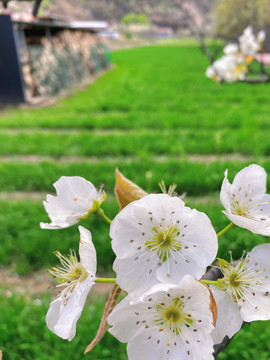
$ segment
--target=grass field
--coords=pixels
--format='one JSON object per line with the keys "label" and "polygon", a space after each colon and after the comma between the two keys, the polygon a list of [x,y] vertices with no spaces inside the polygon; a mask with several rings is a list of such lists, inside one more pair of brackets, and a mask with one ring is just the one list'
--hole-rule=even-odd
{"label": "grass field", "polygon": [[[119,211],[113,195],[114,171],[116,167],[148,192],[159,191],[158,182],[163,179],[167,185],[176,182],[178,193],[187,192],[186,203],[204,212],[211,218],[214,228],[218,231],[228,224],[226,217],[221,213],[222,207],[219,201],[219,190],[227,167],[231,181],[235,174],[246,165],[256,162],[270,172],[270,117],[269,89],[267,84],[250,85],[245,83],[217,85],[204,76],[207,60],[197,46],[154,46],[113,52],[114,68],[97,80],[94,84],[51,107],[35,109],[8,109],[0,114],[0,230],[2,234],[0,250],[0,265],[13,276],[35,277],[37,271],[44,270],[55,264],[54,250],[67,251],[78,246],[78,230],[76,226],[60,231],[48,231],[39,229],[39,221],[49,221],[42,205],[46,193],[54,193],[53,183],[62,175],[77,175],[85,177],[97,186],[104,184],[108,199],[104,206],[109,216],[113,217]],[[77,327],[77,335],[71,343],[59,339],[48,331],[43,320],[52,297],[49,289],[46,293],[18,291],[10,284],[0,283],[0,347],[3,351],[3,359],[61,360],[65,358],[81,359],[85,347],[95,335],[105,299],[104,295],[91,295]],[[235,337],[228,348],[218,356],[219,360],[270,360],[270,323],[263,322],[248,325]],[[91,229],[98,256],[98,273],[112,274],[111,266],[114,256],[112,252],[106,224],[92,216],[81,224]],[[234,227],[229,233],[220,240],[219,256],[228,256],[227,251],[232,250],[235,258],[241,256],[243,249],[250,250],[257,244],[265,242],[265,238]],[[102,342],[86,358],[97,360],[126,360],[125,345],[119,343],[108,333]]]}

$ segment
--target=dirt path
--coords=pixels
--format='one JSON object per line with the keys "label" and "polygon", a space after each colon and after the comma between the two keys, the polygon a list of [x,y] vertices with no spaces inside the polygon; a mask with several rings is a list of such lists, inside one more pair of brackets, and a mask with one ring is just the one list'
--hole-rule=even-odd
{"label": "dirt path", "polygon": [[[16,274],[12,274],[11,270],[4,269],[0,269],[0,285],[4,286],[5,292],[7,296],[11,296],[13,293],[17,293],[31,297],[38,295],[43,294],[49,291],[55,292],[54,288],[50,289],[52,285],[51,277],[46,273],[48,272],[40,270],[35,272],[28,276],[20,276]],[[113,284],[105,284],[99,283],[94,285],[92,291],[97,294],[108,294],[112,288]]]}
{"label": "dirt path", "polygon": [[[163,155],[151,156],[151,160],[159,162],[167,162],[168,160],[175,159],[180,161],[199,162],[205,163],[214,162],[227,162],[231,161],[248,162],[252,162],[260,160],[261,161],[266,161],[270,158],[261,156],[259,157],[251,156],[247,156],[235,153],[230,154],[222,154],[216,155],[212,154],[208,155],[209,154],[202,155],[198,154],[186,155],[181,156],[177,155]],[[73,155],[69,156],[63,156],[55,157],[57,156],[37,155],[21,155],[4,155],[0,156],[0,162],[8,163],[13,161],[29,163],[50,162],[66,163],[71,163],[86,162],[95,163],[99,162],[101,158],[96,156],[77,156]],[[112,163],[118,163],[121,159],[121,162],[125,161],[126,162],[135,161],[141,159],[137,156],[102,156],[102,161],[106,160]]]}

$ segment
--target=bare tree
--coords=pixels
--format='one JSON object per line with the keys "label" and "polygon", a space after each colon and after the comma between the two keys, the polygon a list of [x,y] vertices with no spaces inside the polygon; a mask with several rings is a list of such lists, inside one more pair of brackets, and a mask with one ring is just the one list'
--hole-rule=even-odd
{"label": "bare tree", "polygon": [[[207,31],[207,24],[210,21],[209,16],[200,16],[197,12],[196,14],[195,8],[191,6],[192,2],[185,0],[171,0],[172,4],[174,5],[181,15],[181,16],[185,18],[186,25],[189,30],[191,34],[199,43],[202,50],[207,57],[211,65],[216,60],[221,50],[215,49],[212,53],[210,49],[206,44],[205,39]],[[193,4],[194,6],[194,1]]]}

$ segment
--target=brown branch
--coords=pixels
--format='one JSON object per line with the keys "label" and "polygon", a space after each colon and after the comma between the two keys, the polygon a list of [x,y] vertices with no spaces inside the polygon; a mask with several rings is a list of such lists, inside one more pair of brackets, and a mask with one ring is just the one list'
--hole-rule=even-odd
{"label": "brown branch", "polygon": [[102,339],[105,334],[107,330],[107,319],[114,307],[121,291],[121,289],[116,283],[110,293],[110,294],[106,303],[101,321],[100,325],[95,338],[94,339],[86,348],[84,354],[85,354],[93,349],[95,345],[97,345],[100,340]]}
{"label": "brown branch", "polygon": [[269,83],[270,81],[270,75],[266,76],[268,77],[260,76],[256,78],[245,78],[245,79],[240,81],[240,82],[244,82],[252,84],[265,83]]}
{"label": "brown branch", "polygon": [[205,39],[205,35],[201,28],[197,26],[189,10],[185,7],[184,2],[186,1],[181,0],[179,1],[175,0],[171,0],[174,5],[175,6],[180,10],[185,17],[185,18],[188,23],[188,25],[191,35],[198,41],[203,52],[207,57],[209,61],[209,62],[212,66],[213,63],[216,59],[219,53],[219,52],[215,51],[214,54],[211,53],[208,46],[206,44]]}
{"label": "brown branch", "polygon": [[32,10],[32,14],[35,18],[37,16],[38,12],[39,9],[42,2],[42,0],[34,0],[33,8]]}

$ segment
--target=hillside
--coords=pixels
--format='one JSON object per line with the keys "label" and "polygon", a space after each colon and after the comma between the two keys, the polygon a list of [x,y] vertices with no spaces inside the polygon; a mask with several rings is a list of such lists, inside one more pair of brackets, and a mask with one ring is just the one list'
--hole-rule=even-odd
{"label": "hillside", "polygon": [[[56,1],[48,0],[43,0],[43,2],[39,13],[46,16],[48,15],[69,20],[106,20],[112,23],[118,22],[124,15],[131,12],[144,13],[155,23],[162,25],[167,25],[174,24],[185,23],[184,17],[179,10],[175,7],[174,3],[180,0],[171,0],[167,1],[161,0],[93,0],[60,0]],[[209,11],[213,0],[189,0],[188,5],[195,15],[197,19],[201,19]],[[30,2],[16,1],[9,2],[9,9],[17,11],[30,11],[31,7]]]}

